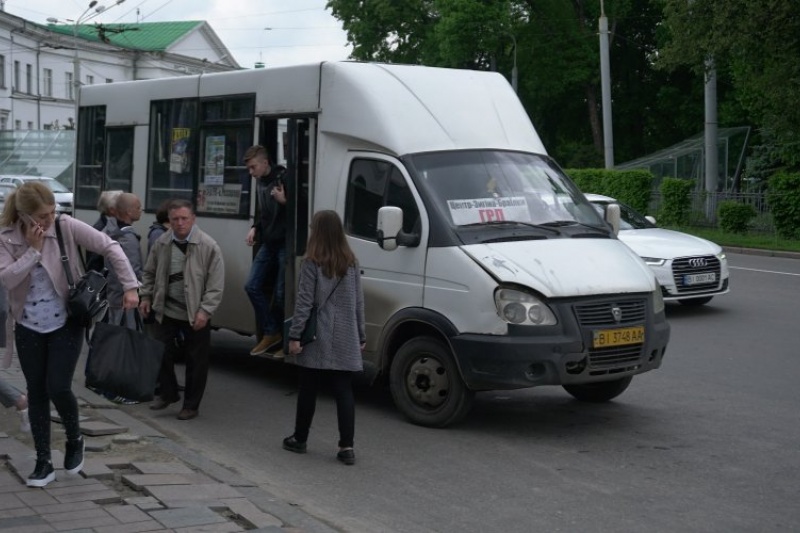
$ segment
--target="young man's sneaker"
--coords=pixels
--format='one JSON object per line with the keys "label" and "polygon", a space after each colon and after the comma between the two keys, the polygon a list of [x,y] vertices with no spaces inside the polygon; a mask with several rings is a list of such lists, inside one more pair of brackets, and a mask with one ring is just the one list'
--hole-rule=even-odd
{"label": "young man's sneaker", "polygon": [[250,355],[262,355],[267,352],[268,348],[282,340],[282,336],[279,332],[271,335],[265,335],[257,345],[250,351]]}
{"label": "young man's sneaker", "polygon": [[77,474],[82,468],[84,464],[84,452],[85,442],[82,436],[78,440],[67,440],[64,463],[64,469],[71,474]]}
{"label": "young man's sneaker", "polygon": [[29,411],[27,408],[18,411],[21,420],[20,423],[20,431],[25,432],[30,432],[31,430],[30,422],[29,417]]}
{"label": "young man's sneaker", "polygon": [[35,468],[32,474],[29,475],[26,482],[27,486],[32,487],[44,487],[51,482],[55,480],[55,472],[51,461],[47,460],[37,460]]}

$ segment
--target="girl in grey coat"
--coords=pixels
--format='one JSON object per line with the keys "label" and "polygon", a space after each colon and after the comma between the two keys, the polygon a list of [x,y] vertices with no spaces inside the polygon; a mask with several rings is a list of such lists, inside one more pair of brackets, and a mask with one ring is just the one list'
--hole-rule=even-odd
{"label": "girl in grey coat", "polygon": [[[335,396],[340,437],[337,458],[350,466],[356,461],[353,448],[355,411],[352,381],[355,374],[363,369],[362,354],[365,344],[364,307],[360,276],[355,256],[347,243],[341,220],[335,211],[320,211],[313,216],[306,256],[301,267],[295,312],[289,332],[289,353],[297,356],[296,363],[300,367],[298,399],[294,434],[283,441],[283,448],[296,453],[305,453],[308,434],[314,414],[317,394],[323,383],[330,382]],[[318,307],[317,317],[316,340],[302,347],[300,340],[313,305]]]}

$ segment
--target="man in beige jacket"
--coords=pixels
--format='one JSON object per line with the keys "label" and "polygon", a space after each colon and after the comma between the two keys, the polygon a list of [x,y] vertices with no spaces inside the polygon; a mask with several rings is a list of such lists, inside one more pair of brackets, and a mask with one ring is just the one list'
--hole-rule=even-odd
{"label": "man in beige jacket", "polygon": [[[143,271],[139,310],[143,316],[149,316],[151,309],[155,312],[155,337],[168,345],[174,343],[178,336],[183,335],[182,347],[186,362],[186,376],[183,406],[177,417],[180,421],[197,417],[207,380],[209,366],[211,318],[222,300],[224,284],[224,266],[222,254],[216,242],[195,224],[195,214],[192,204],[186,200],[173,200],[168,207],[170,229],[155,242]],[[180,400],[174,366],[172,350],[165,350],[159,377],[160,397],[151,405],[151,409],[160,410]]]}

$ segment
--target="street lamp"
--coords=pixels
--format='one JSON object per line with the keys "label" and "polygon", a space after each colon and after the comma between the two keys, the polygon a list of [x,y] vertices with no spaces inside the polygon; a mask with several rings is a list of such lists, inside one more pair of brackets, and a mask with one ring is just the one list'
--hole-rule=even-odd
{"label": "street lamp", "polygon": [[[265,66],[265,64],[263,60],[263,55],[262,51],[263,45],[261,46],[259,50],[259,61],[254,64],[254,68],[258,69],[266,67]],[[262,29],[265,31],[270,31],[274,28],[270,27],[266,27]]]}
{"label": "street lamp", "polygon": [[[81,73],[78,40],[78,36],[79,26],[90,19],[108,10],[104,5],[97,5],[99,0],[91,0],[88,6],[78,18],[73,21],[69,19],[66,20],[73,23],[73,41],[74,45],[73,64],[73,88],[74,86],[73,96],[75,103],[75,123],[77,125],[79,108],[81,83],[80,78]],[[48,18],[47,21],[51,23],[59,23],[60,21],[55,18]],[[111,7],[121,4],[126,0],[117,0]]]}
{"label": "street lamp", "polygon": [[511,84],[514,91],[516,94],[518,91],[518,81],[517,58],[517,43],[515,35],[509,31],[504,31],[503,33],[511,37],[513,45],[513,63],[511,77]]}

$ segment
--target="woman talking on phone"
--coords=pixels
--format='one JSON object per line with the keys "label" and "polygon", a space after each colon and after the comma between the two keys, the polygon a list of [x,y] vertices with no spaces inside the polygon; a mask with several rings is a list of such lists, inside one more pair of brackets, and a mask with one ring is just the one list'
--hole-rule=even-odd
{"label": "woman talking on phone", "polygon": [[[27,480],[27,486],[43,487],[55,479],[50,447],[50,401],[54,404],[64,426],[67,438],[63,468],[70,473],[78,473],[83,467],[84,442],[80,432],[78,405],[71,388],[73,376],[82,346],[83,328],[67,316],[66,303],[69,289],[55,232],[55,196],[43,182],[29,180],[8,196],[0,220],[0,281],[7,288],[11,312],[16,323],[15,338],[20,364],[27,383],[31,430],[36,451],[36,467]],[[65,252],[70,259],[73,277],[78,280],[78,246],[104,256],[113,266],[123,284],[123,307],[130,310],[138,305],[137,280],[120,246],[107,235],[69,216],[61,216],[58,222],[64,237]]]}

